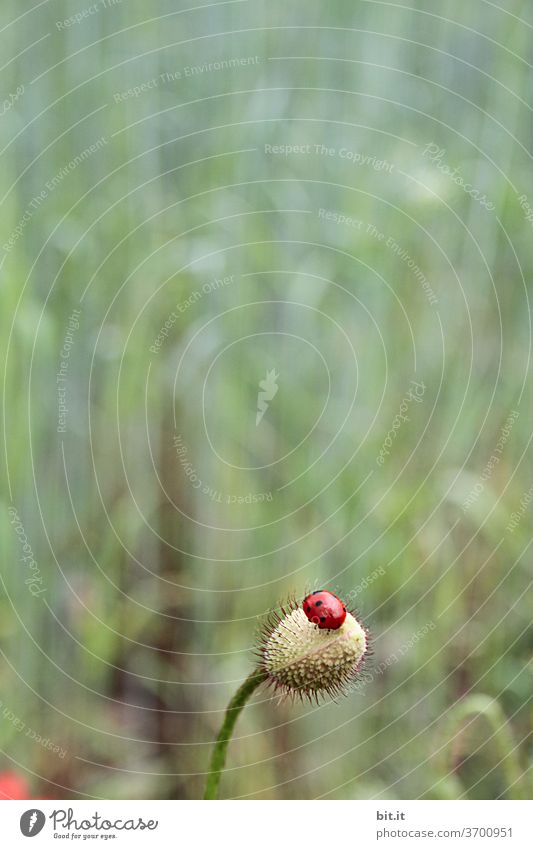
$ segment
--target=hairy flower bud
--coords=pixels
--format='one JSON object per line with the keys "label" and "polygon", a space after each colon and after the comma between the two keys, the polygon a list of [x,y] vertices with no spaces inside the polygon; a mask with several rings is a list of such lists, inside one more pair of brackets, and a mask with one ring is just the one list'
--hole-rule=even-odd
{"label": "hairy flower bud", "polygon": [[269,682],[286,694],[311,698],[326,694],[334,697],[345,692],[348,686],[357,677],[368,651],[368,639],[366,631],[353,614],[347,612],[345,622],[336,630],[322,630],[309,620],[301,607],[291,605],[289,611],[282,610],[281,615],[273,614],[263,630],[260,658],[261,669],[267,674]]}

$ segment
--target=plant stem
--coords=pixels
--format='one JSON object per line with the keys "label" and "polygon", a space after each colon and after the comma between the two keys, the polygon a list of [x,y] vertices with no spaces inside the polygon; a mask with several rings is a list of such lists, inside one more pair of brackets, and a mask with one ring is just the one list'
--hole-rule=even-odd
{"label": "plant stem", "polygon": [[[451,713],[451,725],[467,731],[472,724],[476,716],[484,717],[492,730],[492,734],[488,739],[493,742],[507,787],[507,796],[512,799],[528,799],[527,792],[525,785],[525,774],[521,768],[517,747],[509,724],[503,710],[497,700],[483,694],[467,696],[463,701],[456,704]],[[467,719],[469,720],[465,727],[464,723]],[[475,753],[482,747],[478,746]]]}
{"label": "plant stem", "polygon": [[263,670],[255,669],[241,685],[228,705],[223,722],[212,752],[205,792],[204,799],[217,799],[221,775],[225,765],[227,749],[238,717],[248,699],[260,683],[267,679],[267,675]]}

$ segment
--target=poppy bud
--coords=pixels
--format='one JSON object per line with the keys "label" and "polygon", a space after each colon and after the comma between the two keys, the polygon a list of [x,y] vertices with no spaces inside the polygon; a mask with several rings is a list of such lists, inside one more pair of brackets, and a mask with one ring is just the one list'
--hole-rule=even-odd
{"label": "poppy bud", "polygon": [[333,697],[344,693],[359,673],[368,650],[368,639],[366,631],[352,613],[347,612],[344,623],[336,630],[323,630],[310,621],[301,607],[292,606],[288,612],[282,611],[282,615],[274,614],[263,630],[260,651],[260,667],[266,674],[270,683],[287,695],[314,697],[327,694]]}

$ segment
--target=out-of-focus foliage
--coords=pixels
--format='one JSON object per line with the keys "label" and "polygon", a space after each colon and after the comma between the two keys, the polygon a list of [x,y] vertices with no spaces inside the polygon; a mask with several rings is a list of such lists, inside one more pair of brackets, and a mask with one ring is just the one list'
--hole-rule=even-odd
{"label": "out-of-focus foliage", "polygon": [[[225,703],[250,668],[257,619],[286,595],[325,585],[351,601],[371,629],[374,654],[361,688],[336,705],[281,704],[261,691],[239,722],[222,788],[224,796],[264,798],[514,798],[526,793],[531,686],[531,508],[521,506],[531,480],[530,285],[533,257],[526,202],[533,204],[531,181],[532,8],[525,2],[417,2],[220,2],[209,5],[99,1],[95,9],[54,0],[23,11],[19,2],[4,0],[0,13],[2,69],[0,330],[5,425],[0,520],[0,768],[17,770],[31,781],[34,793],[54,797],[197,798]],[[256,425],[258,385],[275,368],[278,389]],[[473,695],[483,701],[458,711]],[[505,758],[501,740],[514,743]]]}

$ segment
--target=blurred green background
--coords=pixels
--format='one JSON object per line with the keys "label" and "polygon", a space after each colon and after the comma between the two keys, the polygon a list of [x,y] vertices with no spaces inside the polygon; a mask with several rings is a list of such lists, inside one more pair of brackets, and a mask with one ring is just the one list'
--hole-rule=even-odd
{"label": "blurred green background", "polygon": [[[389,2],[218,2],[213,4],[44,2],[32,6],[4,0],[0,13],[2,47],[0,337],[3,383],[0,638],[0,768],[26,776],[34,795],[55,798],[198,798],[225,703],[251,667],[259,618],[289,594],[327,586],[352,602],[371,630],[374,655],[361,686],[339,703],[291,704],[261,690],[240,719],[221,790],[227,798],[519,798],[530,793],[531,730],[531,384],[530,367],[533,186],[531,182],[533,10],[527,2]],[[278,390],[259,424],[255,424],[259,382],[275,368]]]}

